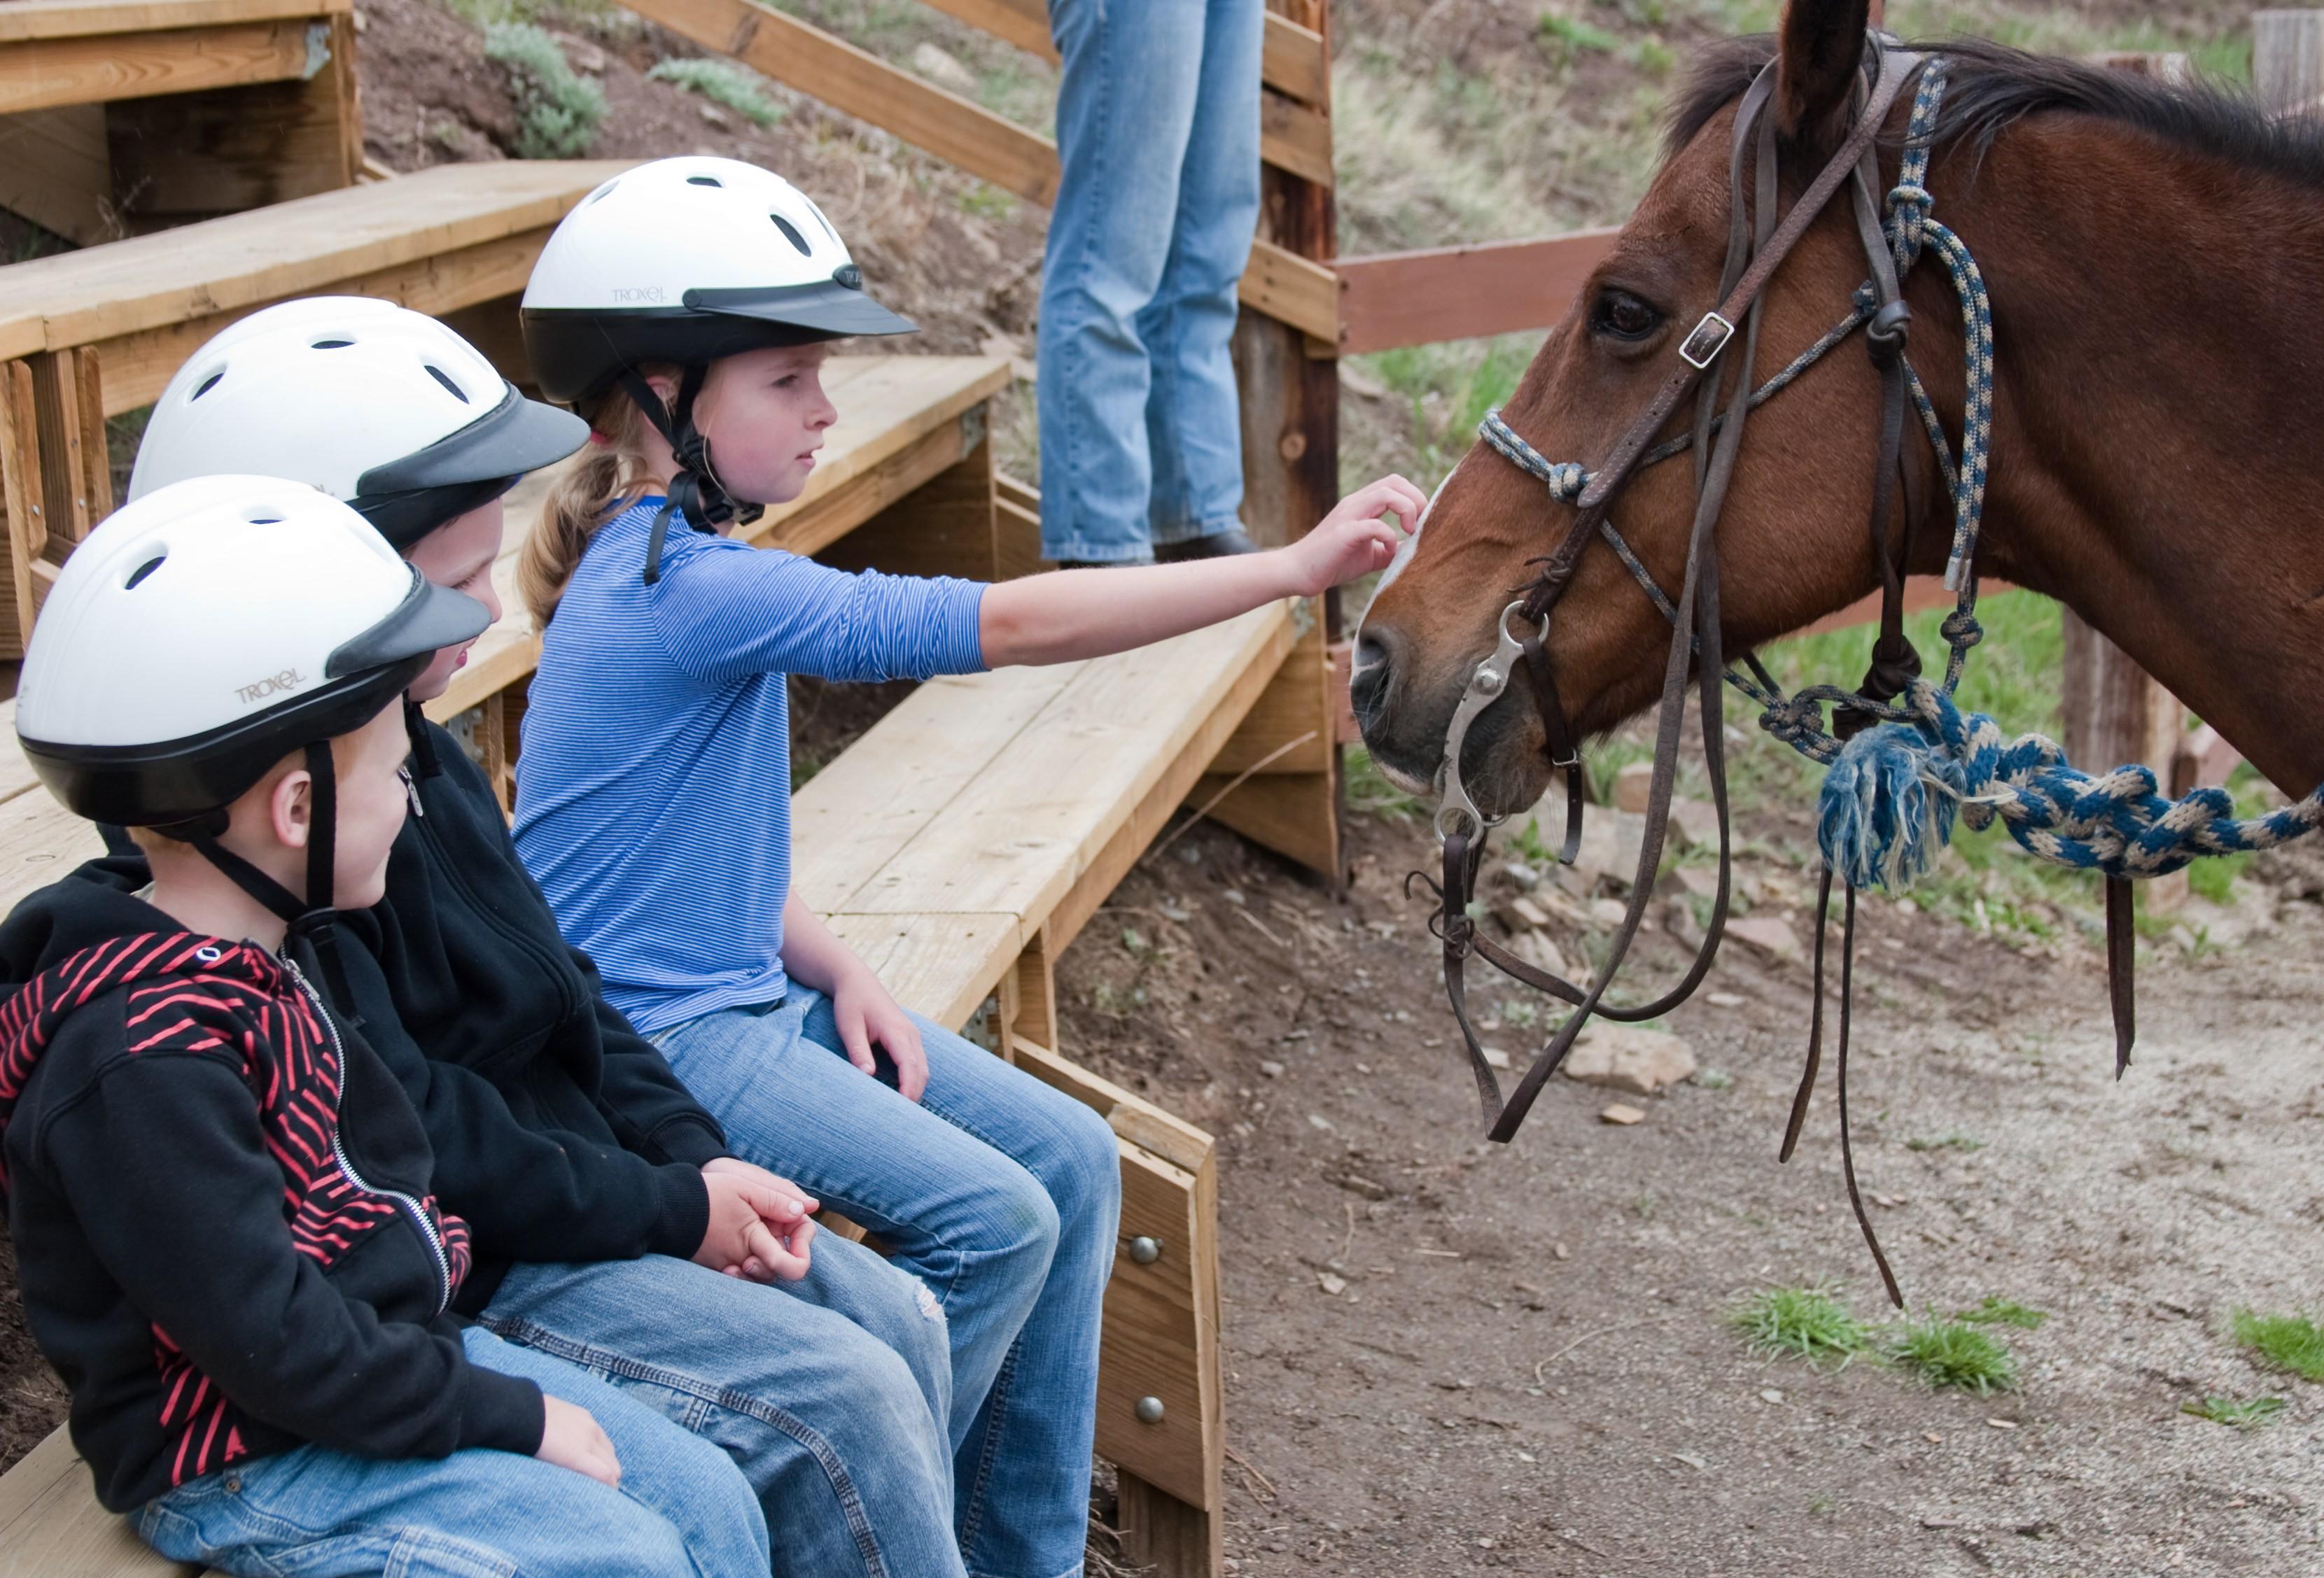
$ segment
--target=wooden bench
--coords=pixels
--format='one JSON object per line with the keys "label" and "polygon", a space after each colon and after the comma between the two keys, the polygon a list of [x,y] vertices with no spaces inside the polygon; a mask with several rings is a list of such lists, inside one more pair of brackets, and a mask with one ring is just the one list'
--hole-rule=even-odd
{"label": "wooden bench", "polygon": [[83,245],[350,186],[363,174],[362,126],[356,103],[352,0],[10,0],[0,11],[0,206]]}
{"label": "wooden bench", "polygon": [[0,492],[8,519],[0,579],[0,657],[20,656],[25,619],[71,546],[112,509],[104,419],[151,404],[184,359],[230,322],[285,298],[326,292],[374,295],[448,319],[522,382],[524,371],[512,307],[549,232],[575,203],[631,161],[496,161],[447,166],[0,269]]}

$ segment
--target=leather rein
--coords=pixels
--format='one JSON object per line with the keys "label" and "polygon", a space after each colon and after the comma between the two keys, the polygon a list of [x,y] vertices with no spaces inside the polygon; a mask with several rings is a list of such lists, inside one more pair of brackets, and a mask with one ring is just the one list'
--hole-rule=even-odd
{"label": "leather rein", "polygon": [[[1920,672],[1919,656],[1904,633],[1904,575],[1913,525],[1923,512],[1919,475],[1901,456],[1911,374],[1904,356],[1910,318],[1879,205],[1878,139],[1899,97],[1923,73],[1929,60],[1871,34],[1846,139],[1780,220],[1774,62],[1750,84],[1735,111],[1730,153],[1730,240],[1717,304],[1680,342],[1679,361],[1597,471],[1550,464],[1493,414],[1483,431],[1495,448],[1577,507],[1573,518],[1532,583],[1501,611],[1495,650],[1474,668],[1447,731],[1435,830],[1442,842],[1441,906],[1433,926],[1442,939],[1447,993],[1469,1052],[1489,1139],[1508,1142],[1591,1017],[1629,1023],[1655,1019],[1687,1000],[1708,973],[1723,934],[1731,899],[1731,848],[1722,704],[1723,655],[1715,534],[1751,409],[1860,323],[1882,383],[1882,405],[1869,536],[1882,584],[1879,633],[1864,685],[1836,709],[1834,733],[1843,738],[1874,720]],[[1549,764],[1565,777],[1566,821],[1560,863],[1571,865],[1579,852],[1586,784],[1576,735],[1560,701],[1546,645],[1552,617],[1593,538],[1605,537],[1672,622],[1639,863],[1624,917],[1587,986],[1564,980],[1518,958],[1480,930],[1470,910],[1489,825],[1462,784],[1462,752],[1471,723],[1520,676],[1542,726]],[[1643,924],[1667,835],[1690,667],[1695,674],[1706,771],[1719,829],[1718,888],[1701,946],[1681,981],[1653,1001],[1626,1007],[1604,996]],[[1766,288],[1794,246],[1844,187],[1870,270],[1869,297],[1848,321],[1756,392],[1752,377]],[[1638,469],[1692,448],[1697,495],[1683,580],[1674,600],[1663,594],[1609,520],[1613,501]],[[1573,1005],[1506,1098],[1472,1025],[1466,999],[1465,962],[1472,953],[1522,983]],[[1832,875],[1821,876],[1815,955],[1816,996],[1808,1062],[1781,1153],[1788,1161],[1798,1137],[1821,1057],[1824,925]],[[1897,1290],[1857,1192],[1846,1125],[1847,968],[1844,963],[1838,1076],[1842,1142],[1851,1202],[1893,1299]],[[1656,436],[1690,396],[1694,398],[1690,434],[1656,446]],[[1961,592],[1968,645],[1974,643],[1974,579]],[[1748,654],[1745,658],[1769,693],[1775,683]],[[1902,476],[1902,522],[1891,527]],[[1846,912],[1852,934],[1855,893],[1849,888]],[[1942,434],[1930,434],[1945,465]]]}

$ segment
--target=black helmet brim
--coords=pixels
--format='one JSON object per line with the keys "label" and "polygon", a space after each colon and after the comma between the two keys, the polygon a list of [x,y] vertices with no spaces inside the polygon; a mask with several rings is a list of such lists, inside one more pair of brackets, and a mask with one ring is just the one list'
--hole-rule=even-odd
{"label": "black helmet brim", "polygon": [[862,289],[831,280],[780,288],[688,290],[681,306],[626,309],[524,307],[520,319],[534,378],[546,397],[568,404],[586,400],[606,389],[623,371],[659,362],[697,367],[750,351],[865,335],[913,333],[918,326],[878,303]]}

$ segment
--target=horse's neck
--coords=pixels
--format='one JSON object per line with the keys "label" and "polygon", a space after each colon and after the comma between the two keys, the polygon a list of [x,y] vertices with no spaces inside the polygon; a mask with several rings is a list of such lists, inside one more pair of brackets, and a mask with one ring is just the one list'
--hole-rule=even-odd
{"label": "horse's neck", "polygon": [[2106,127],[2028,124],[2002,140],[1956,202],[1956,225],[1984,267],[1995,309],[1997,381],[1988,519],[1980,571],[2057,596],[2125,649],[2288,792],[2301,794],[2324,780],[2324,495],[2314,484],[2324,429],[2324,225],[2316,222],[2319,197],[2142,142]]}

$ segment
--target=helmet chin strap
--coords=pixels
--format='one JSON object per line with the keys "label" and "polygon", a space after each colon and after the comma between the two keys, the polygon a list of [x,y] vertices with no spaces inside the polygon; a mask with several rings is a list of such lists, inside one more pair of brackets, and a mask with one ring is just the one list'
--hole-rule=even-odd
{"label": "helmet chin strap", "polygon": [[763,513],[763,506],[735,500],[717,480],[709,457],[707,442],[693,420],[694,406],[706,375],[706,367],[697,364],[685,368],[674,404],[667,404],[635,369],[624,369],[620,376],[621,385],[671,449],[678,469],[669,483],[667,500],[652,522],[643,577],[646,585],[658,584],[661,555],[672,513],[679,514],[693,530],[710,534],[730,520],[747,525]]}
{"label": "helmet chin strap", "polygon": [[305,901],[266,872],[217,841],[227,823],[223,811],[167,831],[184,839],[239,888],[286,923],[285,952],[297,949],[318,967],[335,1005],[352,1025],[362,1025],[333,927],[336,856],[337,789],[333,756],[328,740],[309,742],[303,755],[312,786],[310,834],[306,849]]}

